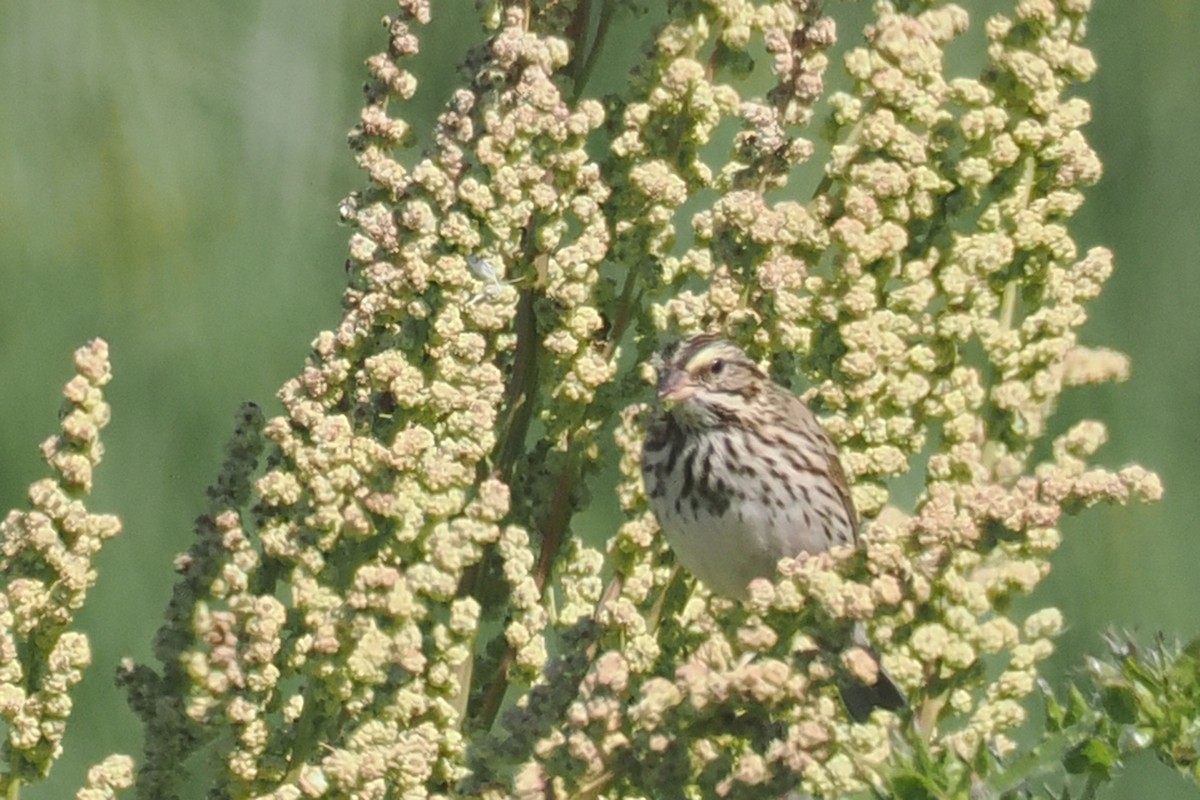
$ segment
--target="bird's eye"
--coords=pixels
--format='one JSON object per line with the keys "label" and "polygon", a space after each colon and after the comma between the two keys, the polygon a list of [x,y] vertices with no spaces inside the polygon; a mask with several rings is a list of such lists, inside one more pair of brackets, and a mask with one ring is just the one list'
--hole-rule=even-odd
{"label": "bird's eye", "polygon": [[725,366],[725,363],[723,359],[717,358],[710,363],[709,368],[710,373],[714,375],[719,375],[723,370]]}

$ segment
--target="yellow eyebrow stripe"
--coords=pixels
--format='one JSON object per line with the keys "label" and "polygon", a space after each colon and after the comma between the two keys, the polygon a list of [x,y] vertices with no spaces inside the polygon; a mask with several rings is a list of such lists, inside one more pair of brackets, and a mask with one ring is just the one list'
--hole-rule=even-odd
{"label": "yellow eyebrow stripe", "polygon": [[695,352],[687,361],[684,368],[686,372],[691,373],[701,367],[706,365],[714,358],[723,354],[728,355],[734,355],[737,353],[723,342],[718,341],[707,344]]}

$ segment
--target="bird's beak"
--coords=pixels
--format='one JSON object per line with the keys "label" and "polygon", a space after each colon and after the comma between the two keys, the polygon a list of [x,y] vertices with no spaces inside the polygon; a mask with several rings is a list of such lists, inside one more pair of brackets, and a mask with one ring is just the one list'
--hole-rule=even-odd
{"label": "bird's beak", "polygon": [[664,372],[658,382],[658,395],[660,400],[672,403],[682,402],[690,398],[695,392],[697,388],[685,371],[677,369]]}

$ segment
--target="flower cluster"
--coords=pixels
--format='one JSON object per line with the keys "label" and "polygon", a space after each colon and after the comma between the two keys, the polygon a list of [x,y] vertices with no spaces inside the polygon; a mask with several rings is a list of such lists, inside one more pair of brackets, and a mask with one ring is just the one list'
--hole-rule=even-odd
{"label": "flower cluster", "polygon": [[[93,563],[104,543],[122,530],[117,517],[89,512],[83,501],[92,489],[93,471],[105,452],[99,434],[110,420],[110,410],[102,390],[112,377],[107,343],[98,339],[77,350],[74,357],[76,375],[65,386],[60,432],[44,441],[40,450],[56,476],[39,480],[29,487],[29,510],[11,510],[0,524],[0,687],[0,716],[5,722],[4,758],[9,767],[0,780],[6,794],[14,796],[22,783],[43,779],[62,752],[62,740],[72,708],[71,691],[92,661],[88,637],[71,626],[97,576]],[[132,784],[132,762],[126,757],[115,755],[93,770],[80,797],[105,798]]]}
{"label": "flower cluster", "polygon": [[[178,797],[184,760],[206,742],[220,741],[221,792],[246,797],[508,797],[781,796],[797,788],[823,797],[889,784],[913,742],[968,777],[984,751],[1004,758],[1062,618],[1053,608],[1015,619],[1004,610],[1045,576],[1062,514],[1099,501],[1158,496],[1158,479],[1136,466],[1112,474],[1089,463],[1105,436],[1100,422],[1081,422],[1054,441],[1047,463],[1033,458],[1064,388],[1125,377],[1123,356],[1079,344],[1078,331],[1112,267],[1107,251],[1079,253],[1065,226],[1100,167],[1080,132],[1089,110],[1068,92],[1095,69],[1081,42],[1086,1],[1026,0],[984,22],[988,63],[979,78],[946,75],[945,48],[975,23],[954,3],[877,4],[863,45],[841,53],[848,89],[826,92],[837,27],[816,1],[676,3],[623,93],[600,104],[582,83],[621,6],[504,5],[490,21],[491,37],[464,60],[471,75],[421,137],[395,112],[418,93],[419,30],[433,12],[428,0],[404,0],[388,24],[389,50],[370,59],[366,107],[349,140],[371,185],[342,202],[342,218],[353,225],[342,323],[316,337],[305,369],[280,391],[285,414],[267,421],[247,408],[157,643],[162,672],[129,664],[122,677],[148,729],[144,785],[156,797]],[[669,335],[717,329],[742,342],[781,383],[811,382],[809,398],[839,442],[865,528],[863,549],[784,563],[777,581],[759,580],[744,605],[685,590],[643,499],[638,467],[651,354]],[[876,682],[881,665],[907,693],[910,708],[853,723],[837,698],[839,684]],[[578,512],[612,501],[604,463],[620,466],[614,498],[624,519],[605,545],[581,535]],[[917,501],[891,496],[892,478],[914,471],[925,478]],[[827,156],[811,133],[822,102]],[[770,53],[769,82],[749,54]]]}
{"label": "flower cluster", "polygon": [[[943,49],[970,26],[966,12],[951,4],[908,15],[880,2],[864,45],[843,58],[854,89],[831,96],[833,145],[821,188],[805,203],[777,191],[789,173],[770,168],[801,162],[815,151],[781,111],[811,101],[798,87],[789,102],[761,107],[741,102],[742,143],[766,140],[757,122],[772,109],[773,150],[719,169],[687,163],[641,165],[646,208],[673,210],[691,200],[689,181],[721,190],[716,200],[692,216],[693,247],[663,259],[649,318],[656,327],[690,331],[719,327],[744,342],[785,383],[800,369],[818,381],[809,396],[840,443],[860,511],[870,518],[860,565],[836,556],[781,565],[781,581],[755,585],[745,618],[716,600],[686,607],[672,621],[636,613],[669,578],[639,488],[640,421],[634,409],[622,416],[622,504],[631,514],[612,545],[613,561],[626,582],[598,619],[623,630],[625,663],[645,680],[628,679],[629,713],[602,726],[640,763],[660,764],[666,735],[675,754],[687,751],[687,780],[730,797],[794,773],[807,791],[833,796],[885,782],[898,720],[887,713],[853,726],[825,691],[842,673],[869,684],[877,680],[877,662],[860,647],[823,648],[812,634],[865,624],[890,676],[907,691],[930,745],[969,764],[983,748],[1005,757],[1062,618],[1054,608],[1017,621],[1000,612],[1014,593],[1029,593],[1048,571],[1062,512],[1103,500],[1156,499],[1162,492],[1156,477],[1137,466],[1114,473],[1087,465],[1105,437],[1101,423],[1084,421],[1054,441],[1050,463],[1030,463],[1059,395],[1067,386],[1123,378],[1128,368],[1120,355],[1082,347],[1076,334],[1112,266],[1107,250],[1079,253],[1064,226],[1100,167],[1078,130],[1088,120],[1087,106],[1065,92],[1095,69],[1081,45],[1083,6],[1047,3],[1019,3],[1013,16],[988,19],[989,63],[980,79],[945,76]],[[753,737],[723,731],[684,743],[724,709],[751,701],[733,688],[746,679],[759,688],[753,703],[789,705],[774,734],[756,748]],[[761,31],[764,42],[804,42],[813,68],[805,86],[818,86],[831,20],[786,18],[788,33],[771,27],[781,19],[763,11],[743,27],[728,21],[721,29]],[[672,97],[678,75],[701,75],[681,41],[700,34],[712,20],[697,16],[691,26],[676,21],[661,34],[654,101]],[[923,468],[926,488],[911,515],[889,506],[888,478]],[[575,756],[588,780],[624,761],[602,750]],[[664,631],[680,623],[693,656],[663,650]],[[703,142],[719,121],[700,113],[690,138]],[[731,87],[715,84],[686,95],[730,100]],[[631,103],[635,125],[655,130],[643,108]],[[638,157],[651,152],[640,136],[627,133],[616,143],[639,142]],[[985,659],[1004,668],[989,679],[981,668]],[[554,786],[554,768],[529,796]],[[571,753],[572,732],[555,733]],[[777,77],[792,81],[790,73],[776,60]],[[672,679],[664,663],[679,657]],[[675,231],[649,241],[674,242]]]}

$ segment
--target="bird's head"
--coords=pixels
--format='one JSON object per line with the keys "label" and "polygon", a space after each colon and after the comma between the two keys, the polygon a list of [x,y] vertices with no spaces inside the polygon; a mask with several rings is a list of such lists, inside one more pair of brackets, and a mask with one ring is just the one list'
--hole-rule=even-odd
{"label": "bird's head", "polygon": [[657,390],[659,399],[680,424],[690,427],[708,427],[734,422],[745,413],[768,381],[767,376],[744,351],[729,341],[712,334],[700,334],[668,346],[659,357]]}

